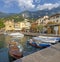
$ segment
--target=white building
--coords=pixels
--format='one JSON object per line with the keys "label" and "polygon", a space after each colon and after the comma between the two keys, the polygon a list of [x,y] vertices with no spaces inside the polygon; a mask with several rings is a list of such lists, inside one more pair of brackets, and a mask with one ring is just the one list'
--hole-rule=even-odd
{"label": "white building", "polygon": [[37,25],[41,24],[45,25],[46,24],[49,22],[49,17],[47,16],[43,16],[45,17],[41,17],[35,22],[39,24]]}
{"label": "white building", "polygon": [[60,14],[56,14],[51,16],[50,15],[49,20],[53,22],[60,23]]}

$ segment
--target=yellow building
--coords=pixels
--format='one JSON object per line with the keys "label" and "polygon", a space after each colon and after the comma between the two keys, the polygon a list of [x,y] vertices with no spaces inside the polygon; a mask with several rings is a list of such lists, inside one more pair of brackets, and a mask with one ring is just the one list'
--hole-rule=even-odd
{"label": "yellow building", "polygon": [[5,29],[6,31],[13,30],[22,30],[23,28],[28,29],[30,29],[31,24],[29,23],[31,22],[26,21],[26,20],[22,22],[14,22],[14,20],[10,21],[12,20],[9,20],[4,23],[5,25]]}
{"label": "yellow building", "polygon": [[14,30],[22,30],[20,26],[20,22],[16,22],[15,24],[14,22]]}
{"label": "yellow building", "polygon": [[20,22],[20,27],[21,29],[25,28],[25,23],[24,22]]}
{"label": "yellow building", "polygon": [[31,27],[31,23],[27,21],[22,21],[24,22],[20,22],[20,28],[24,31],[29,31],[30,27]]}
{"label": "yellow building", "polygon": [[6,31],[10,30],[14,30],[14,24],[13,20],[11,21],[9,20],[4,23],[5,25],[5,29]]}

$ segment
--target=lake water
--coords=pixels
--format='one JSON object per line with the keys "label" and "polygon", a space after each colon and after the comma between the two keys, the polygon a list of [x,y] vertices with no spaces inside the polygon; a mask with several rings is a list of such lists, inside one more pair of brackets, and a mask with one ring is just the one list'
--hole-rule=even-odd
{"label": "lake water", "polygon": [[[9,43],[9,41],[15,40],[15,41],[19,42],[23,47],[24,50],[23,50],[23,56],[26,56],[40,50],[39,48],[32,47],[32,46],[27,44],[27,40],[29,40],[30,38],[33,38],[31,36],[24,36],[23,38],[20,39],[20,38],[14,38],[7,35],[0,35],[0,54],[1,54],[1,49],[3,49],[4,48],[5,49],[5,48],[8,48],[8,43]],[[5,59],[3,59],[4,58],[3,55],[0,56],[0,62],[4,62],[2,61],[2,58],[4,61]],[[4,51],[4,50],[3,50]],[[3,53],[2,53],[3,54]],[[2,56],[2,57],[1,57]],[[7,60],[7,59],[6,60]]]}

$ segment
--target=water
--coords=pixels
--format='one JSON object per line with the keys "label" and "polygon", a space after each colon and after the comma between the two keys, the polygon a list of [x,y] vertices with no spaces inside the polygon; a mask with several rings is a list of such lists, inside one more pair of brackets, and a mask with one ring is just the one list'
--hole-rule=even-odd
{"label": "water", "polygon": [[[24,49],[23,52],[23,56],[26,56],[40,50],[39,48],[32,47],[32,46],[27,44],[27,40],[28,40],[33,37],[29,36],[24,36],[24,37],[20,39],[21,38],[15,38],[5,35],[0,35],[0,55],[1,53],[1,48],[4,52],[5,50],[3,49],[8,48],[8,44],[10,40],[11,41],[14,40],[18,42],[22,45]],[[3,59],[3,55],[1,55],[0,57],[0,61],[1,60],[1,59],[6,60],[4,59]],[[0,62],[2,62],[4,61],[2,61],[1,61]],[[3,54],[3,53],[2,52],[2,54]],[[7,60],[7,57],[6,59]]]}

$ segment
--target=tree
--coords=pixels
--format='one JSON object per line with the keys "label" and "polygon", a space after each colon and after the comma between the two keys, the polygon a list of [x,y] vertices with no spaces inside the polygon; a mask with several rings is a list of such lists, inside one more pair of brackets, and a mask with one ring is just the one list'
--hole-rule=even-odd
{"label": "tree", "polygon": [[0,20],[0,29],[4,27],[5,27],[4,23],[2,23],[4,22]]}
{"label": "tree", "polygon": [[37,28],[38,32],[42,32],[43,30],[43,25],[38,25]]}
{"label": "tree", "polygon": [[37,23],[32,23],[30,29],[31,32],[37,32]]}

